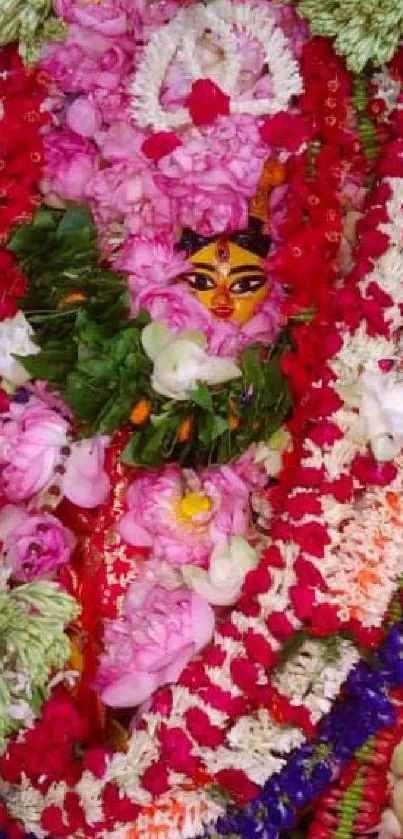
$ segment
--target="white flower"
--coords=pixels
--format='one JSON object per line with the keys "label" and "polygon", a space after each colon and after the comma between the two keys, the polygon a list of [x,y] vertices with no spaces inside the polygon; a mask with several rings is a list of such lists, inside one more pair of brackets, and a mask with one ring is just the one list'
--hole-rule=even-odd
{"label": "white flower", "polygon": [[205,350],[205,340],[203,334],[196,332],[183,332],[176,339],[165,324],[156,321],[146,326],[142,333],[142,343],[147,354],[154,363],[154,368],[152,376],[152,386],[156,392],[175,400],[185,400],[189,398],[189,392],[196,388],[199,381],[211,385],[220,384],[242,375],[240,370],[231,359],[209,357]]}
{"label": "white flower", "polygon": [[266,472],[270,476],[276,476],[281,470],[284,451],[289,447],[291,440],[291,434],[282,427],[275,431],[266,443],[262,441],[257,444],[254,454],[254,459],[255,463],[264,465]]}
{"label": "white flower", "polygon": [[208,571],[192,565],[186,565],[181,568],[185,584],[213,605],[230,605],[236,602],[240,595],[244,579],[249,570],[257,565],[258,560],[256,551],[241,537],[234,536],[226,543],[215,548],[210,559],[210,566]]}
{"label": "white flower", "polygon": [[18,361],[12,355],[28,356],[39,353],[40,349],[32,341],[33,330],[22,312],[20,312],[12,318],[8,318],[0,322],[0,375],[10,383],[16,386],[20,386],[30,379],[30,375]]}
{"label": "white flower", "polygon": [[398,381],[394,372],[387,374],[372,370],[364,373],[360,378],[361,392],[360,417],[367,437],[370,443],[375,458],[379,461],[385,461],[392,460],[398,453],[403,445],[403,381]]}

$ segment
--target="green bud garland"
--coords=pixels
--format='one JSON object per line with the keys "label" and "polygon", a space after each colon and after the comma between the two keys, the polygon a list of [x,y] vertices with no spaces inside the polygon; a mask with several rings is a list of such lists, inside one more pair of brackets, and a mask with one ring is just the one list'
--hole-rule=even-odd
{"label": "green bud garland", "polygon": [[24,724],[24,712],[37,714],[47,694],[47,685],[53,673],[61,670],[68,660],[70,653],[70,643],[64,632],[65,626],[79,614],[78,604],[55,583],[43,579],[17,587],[9,591],[0,591],[0,752],[4,748],[6,737]]}
{"label": "green bud garland", "polygon": [[19,50],[21,57],[25,64],[34,64],[38,59],[43,45],[48,41],[60,39],[65,31],[65,24],[52,15],[52,0],[1,0],[0,7],[0,45],[4,45],[13,41],[19,41]]}
{"label": "green bud garland", "polygon": [[348,67],[354,72],[360,73],[371,60],[375,66],[379,66],[389,61],[403,36],[403,4],[397,0],[384,0],[383,4],[375,0],[297,0],[298,11],[309,20],[311,31],[314,35],[335,38],[334,46],[338,53],[346,57]]}

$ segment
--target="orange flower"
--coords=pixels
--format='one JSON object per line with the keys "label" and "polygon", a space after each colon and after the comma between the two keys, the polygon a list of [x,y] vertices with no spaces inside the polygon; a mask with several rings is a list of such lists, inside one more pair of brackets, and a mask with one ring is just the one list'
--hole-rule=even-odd
{"label": "orange flower", "polygon": [[150,415],[151,411],[151,403],[143,397],[135,404],[130,414],[130,419],[131,423],[137,426],[140,426],[146,423]]}

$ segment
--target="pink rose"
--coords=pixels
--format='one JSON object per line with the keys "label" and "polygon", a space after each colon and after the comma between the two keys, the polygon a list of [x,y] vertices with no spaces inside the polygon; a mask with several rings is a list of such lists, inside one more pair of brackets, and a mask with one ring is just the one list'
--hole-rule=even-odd
{"label": "pink rose", "polygon": [[59,414],[35,400],[31,400],[23,406],[12,402],[8,413],[0,418],[0,456],[1,488],[7,500],[17,502],[31,498],[45,488],[51,481],[60,458],[60,452],[67,442],[68,423]]}
{"label": "pink rose", "polygon": [[77,23],[108,36],[115,36],[120,35],[125,32],[128,28],[126,15],[119,6],[121,5],[113,0],[105,0],[101,3],[94,3],[82,2],[82,0],[55,0],[55,12],[66,21],[70,23]]}
{"label": "pink rose", "polygon": [[54,516],[46,513],[34,515],[26,515],[22,509],[7,505],[3,509],[0,516],[0,535],[3,539],[3,552],[10,567],[12,577],[20,582],[29,582],[41,576],[50,574],[60,566],[68,562],[75,546],[75,538],[72,532],[67,528]]}
{"label": "pink rose", "polygon": [[80,136],[69,129],[61,131],[51,131],[45,138],[46,161],[47,163],[44,182],[45,190],[50,179],[51,191],[57,193],[62,197],[68,200],[80,200],[85,197],[87,185],[94,175],[96,170],[96,153],[95,149],[88,139]]}
{"label": "pink rose", "polygon": [[34,398],[22,405],[11,402],[8,412],[0,417],[0,487],[7,501],[16,502],[31,499],[54,484],[58,496],[64,495],[73,503],[86,508],[92,508],[106,500],[110,487],[109,478],[104,468],[105,449],[110,438],[100,436],[70,444],[68,439],[69,423],[55,410]]}
{"label": "pink rose", "polygon": [[140,578],[131,585],[126,598],[123,618],[110,622],[106,626],[104,639],[105,651],[101,657],[97,680],[103,702],[113,707],[134,707],[144,702],[162,685],[177,681],[188,661],[211,640],[214,629],[214,613],[210,605],[199,596],[182,587],[170,589],[162,584],[159,566],[149,562]]}
{"label": "pink rose", "polygon": [[235,464],[207,468],[199,474],[190,469],[182,470],[178,465],[168,465],[158,470],[153,470],[138,478],[131,484],[126,497],[128,511],[121,520],[118,529],[123,539],[137,547],[152,548],[161,559],[174,566],[192,564],[207,567],[213,549],[234,535],[247,537],[249,532],[249,495],[256,478],[256,468],[244,458],[239,461],[240,468]]}

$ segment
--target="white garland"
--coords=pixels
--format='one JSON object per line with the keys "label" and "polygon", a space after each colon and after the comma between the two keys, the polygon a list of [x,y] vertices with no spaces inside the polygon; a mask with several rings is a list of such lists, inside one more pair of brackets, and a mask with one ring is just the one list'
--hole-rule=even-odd
{"label": "white garland", "polygon": [[[160,94],[171,63],[176,57],[183,62],[193,81],[203,77],[203,72],[196,57],[196,44],[198,39],[207,30],[216,36],[225,56],[222,67],[215,79],[230,98],[230,113],[260,116],[271,114],[286,109],[292,96],[299,94],[303,86],[297,64],[281,30],[275,25],[269,10],[257,8],[247,2],[235,6],[228,0],[213,0],[209,5],[195,4],[186,9],[181,9],[173,20],[154,34],[145,49],[143,58],[131,84],[132,103],[131,112],[134,119],[141,127],[150,127],[157,130],[167,130],[185,127],[192,123],[188,109],[180,108],[174,111],[168,111],[160,104]],[[274,92],[270,98],[248,100],[237,97],[237,85],[241,69],[241,61],[238,54],[237,35],[241,31],[261,45],[264,56],[263,62],[269,67]]]}

